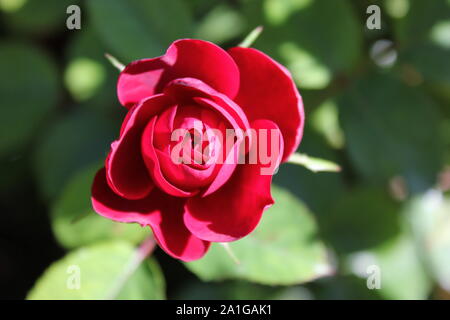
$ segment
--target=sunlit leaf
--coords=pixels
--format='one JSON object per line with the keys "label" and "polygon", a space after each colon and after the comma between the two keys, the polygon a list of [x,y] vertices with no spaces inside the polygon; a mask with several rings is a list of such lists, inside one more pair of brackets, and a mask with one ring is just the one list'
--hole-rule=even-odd
{"label": "sunlit leaf", "polygon": [[310,170],[314,172],[338,172],[341,170],[340,166],[328,160],[312,157],[305,154],[297,153],[293,153],[288,160],[289,164],[290,163],[296,164],[304,166]]}
{"label": "sunlit leaf", "polygon": [[[413,239],[407,235],[403,235],[369,251],[359,252],[351,255],[348,261],[350,265],[350,269],[367,284],[372,285],[371,289],[378,291],[380,295],[387,299],[426,299],[430,293],[431,287],[431,283],[421,262]],[[379,287],[372,287],[377,283]],[[374,277],[379,277],[379,279],[374,279]]]}
{"label": "sunlit leaf", "polygon": [[274,187],[272,191],[276,204],[265,213],[260,224],[252,234],[240,240],[229,244],[240,263],[236,264],[227,254],[220,245],[214,244],[205,257],[200,260],[184,264],[204,281],[228,279],[243,279],[254,282],[273,285],[280,284],[286,285],[310,281],[329,274],[333,272],[333,268],[328,259],[326,248],[318,237],[316,224],[308,210],[303,204],[289,193],[279,188]]}
{"label": "sunlit leaf", "polygon": [[398,19],[398,18],[402,18],[408,13],[410,6],[410,0],[384,0],[383,4],[386,11],[391,17]]}
{"label": "sunlit leaf", "polygon": [[99,215],[93,211],[90,199],[91,195],[91,186],[96,172],[99,168],[99,165],[94,165],[82,170],[75,175],[63,189],[61,195],[53,207],[51,214],[51,222],[53,231],[58,242],[64,247],[70,249],[87,245],[103,240],[121,239],[136,244],[140,242],[151,233],[150,228],[144,228],[137,224],[130,224],[114,222]]}
{"label": "sunlit leaf", "polygon": [[395,28],[396,26],[396,36],[403,46],[408,46],[411,44],[418,43],[430,38],[430,34],[433,27],[440,22],[450,18],[450,5],[447,0],[423,1],[419,1],[409,0],[409,8],[406,14],[396,21]]}
{"label": "sunlit leaf", "polygon": [[450,262],[450,198],[443,195],[439,190],[431,190],[422,196],[417,197],[411,201],[405,210],[408,220],[417,239],[420,247],[420,251],[428,269],[434,278],[440,285],[441,287],[450,292],[450,270],[449,266]]}
{"label": "sunlit leaf", "polygon": [[342,148],[344,145],[344,135],[338,119],[338,111],[337,106],[334,101],[329,100],[318,106],[310,116],[309,120],[314,128],[324,136],[329,144],[335,148]]}
{"label": "sunlit leaf", "polygon": [[[136,252],[131,245],[121,242],[108,242],[78,249],[69,253],[65,257],[51,265],[38,280],[27,296],[31,300],[54,300],[103,299],[110,299],[118,284],[122,284],[123,278]],[[116,299],[163,299],[165,295],[164,279],[160,269],[155,260],[150,259],[142,263],[121,288]]]}
{"label": "sunlit leaf", "polygon": [[323,89],[331,82],[332,78],[331,70],[322,63],[313,55],[292,42],[288,42],[281,44],[279,51],[286,61],[286,65],[291,72],[294,80],[300,88],[311,89]]}
{"label": "sunlit leaf", "polygon": [[216,6],[211,10],[198,23],[195,29],[195,37],[199,39],[210,41],[219,44],[232,39],[242,34],[246,26],[245,20],[239,12],[225,3]]}
{"label": "sunlit leaf", "polygon": [[103,83],[106,76],[104,68],[99,62],[85,58],[80,58],[71,62],[68,67],[65,74],[65,83],[72,95],[79,101],[83,101],[92,97]]}
{"label": "sunlit leaf", "polygon": [[[261,39],[265,39],[256,46],[278,59],[287,66],[299,86],[310,89],[322,89],[329,84],[335,73],[341,73],[349,71],[357,64],[362,50],[362,28],[351,7],[347,1],[301,0],[288,0],[284,1],[270,0],[264,0],[261,18],[265,19],[264,25],[266,29]],[[260,10],[258,5],[260,1],[242,0],[248,7],[249,20]]]}
{"label": "sunlit leaf", "polygon": [[85,107],[101,111],[103,115],[109,116],[120,110],[115,93],[117,81],[118,72],[105,58],[106,47],[103,45],[91,24],[87,23],[85,27],[75,33],[66,47],[66,58],[67,62],[65,72],[65,82],[66,86],[76,101],[80,102]]}

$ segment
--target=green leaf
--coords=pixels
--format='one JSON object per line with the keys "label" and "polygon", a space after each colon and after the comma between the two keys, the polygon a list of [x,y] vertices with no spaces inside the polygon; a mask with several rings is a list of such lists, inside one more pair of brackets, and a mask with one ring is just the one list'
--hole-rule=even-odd
{"label": "green leaf", "polygon": [[411,201],[405,210],[405,213],[411,227],[419,245],[420,252],[430,273],[443,289],[450,291],[450,217],[450,196],[444,196],[439,190],[431,190],[421,196],[418,196]]}
{"label": "green leaf", "polygon": [[359,81],[338,100],[341,123],[344,131],[348,152],[351,160],[358,171],[365,177],[375,182],[384,183],[389,179],[397,175],[404,176],[411,191],[416,192],[427,188],[435,182],[436,175],[442,166],[443,158],[442,152],[443,144],[439,134],[439,117],[435,104],[417,88],[410,88],[394,78],[386,74],[376,74]]}
{"label": "green leaf", "polygon": [[[65,257],[51,265],[37,281],[29,293],[27,299],[53,300],[80,299],[108,299],[121,283],[123,276],[136,253],[133,247],[127,243],[115,241],[98,244],[78,249],[69,253]],[[141,264],[121,289],[117,299],[164,299],[165,293],[165,287],[163,275],[155,259],[148,259]]]}
{"label": "green leaf", "polygon": [[87,245],[103,240],[121,239],[134,244],[141,242],[145,236],[151,234],[150,228],[144,228],[137,224],[132,224],[120,223],[112,221],[99,215],[93,211],[90,199],[91,195],[91,186],[99,165],[94,165],[80,171],[72,178],[63,190],[61,195],[53,207],[51,214],[51,218],[52,228],[56,238],[63,247],[70,249]]}
{"label": "green leaf", "polygon": [[113,140],[117,129],[116,124],[108,119],[100,117],[91,111],[81,110],[75,112],[67,115],[59,119],[43,133],[33,155],[33,169],[43,196],[48,199],[57,196],[61,189],[65,184],[67,179],[77,171],[86,166],[101,160],[106,156],[110,144]]}
{"label": "green leaf", "polygon": [[358,62],[362,52],[362,28],[351,7],[347,1],[307,0],[265,0],[262,7],[260,0],[241,0],[250,24],[257,25],[261,24],[265,26],[265,31],[255,47],[260,49],[281,62],[290,70],[299,88],[316,89],[322,89],[330,84],[334,74],[351,71]]}
{"label": "green leaf", "polygon": [[169,44],[174,40],[191,36],[192,23],[190,15],[183,1],[174,0],[154,0],[150,1],[130,0],[96,0],[87,2],[87,8],[92,20],[94,26],[103,41],[110,50],[107,51],[125,63],[138,59],[152,57],[161,55]]}
{"label": "green leaf", "polygon": [[[246,24],[245,20],[241,14],[236,10],[232,8],[225,2],[216,6],[205,15],[196,26],[195,31],[195,37],[199,39],[210,41],[219,44],[233,39],[239,36],[244,32]],[[228,26],[225,29],[224,26]]]}
{"label": "green leaf", "polygon": [[338,253],[346,253],[360,251],[365,249],[374,248],[395,237],[400,233],[399,211],[400,209],[398,204],[392,200],[384,190],[371,187],[363,187],[354,189],[340,197],[326,215],[321,216],[323,227],[322,232],[332,246],[336,249]]}
{"label": "green leaf", "polygon": [[106,72],[104,67],[96,61],[85,58],[78,58],[71,61],[66,70],[65,75],[65,84],[74,98],[79,101],[83,101],[88,99],[95,95],[95,94],[104,83],[106,79]]}
{"label": "green leaf", "polygon": [[397,299],[401,300],[418,299],[426,299],[429,295],[431,288],[431,283],[421,262],[415,246],[414,240],[408,234],[403,234],[398,237],[372,250],[360,252],[351,255],[348,260],[350,267],[355,274],[360,277],[362,281],[366,282],[370,276],[377,276],[370,267],[375,266],[379,269],[380,283],[380,288],[377,290],[380,295],[386,299]]}
{"label": "green leaf", "polygon": [[105,58],[105,53],[107,50],[102,44],[93,27],[89,23],[85,27],[75,33],[68,44],[65,52],[67,63],[65,70],[65,84],[67,88],[76,101],[85,103],[81,106],[101,111],[105,115],[110,115],[120,110],[120,107],[111,107],[117,104],[117,96],[113,94],[116,90],[118,72]]}
{"label": "green leaf", "polygon": [[406,15],[396,21],[395,28],[396,26],[396,35],[403,46],[408,46],[415,43],[422,42],[425,40],[430,38],[431,32],[434,26],[441,21],[448,20],[450,17],[450,5],[447,0],[436,0],[434,1],[409,1],[409,8]]}
{"label": "green leaf", "polygon": [[36,48],[27,44],[8,42],[0,42],[0,74],[5,75],[0,81],[0,156],[18,151],[24,147],[33,136],[50,112],[55,106],[58,99],[58,78],[56,68],[47,55]]}
{"label": "green leaf", "polygon": [[427,299],[430,293],[431,287],[430,281],[422,264],[418,255],[414,241],[411,237],[401,237],[395,241],[375,250],[375,255],[381,269],[381,274],[382,288],[381,293],[388,299]]}
{"label": "green leaf", "polygon": [[450,15],[447,20],[441,21],[434,25],[431,31],[431,38],[432,42],[443,48],[450,48]]}
{"label": "green leaf", "polygon": [[388,15],[395,19],[398,19],[403,17],[408,13],[410,6],[410,1],[408,0],[384,0],[383,5]]}
{"label": "green leaf", "polygon": [[293,153],[288,160],[289,163],[301,165],[312,171],[316,173],[319,172],[338,172],[341,170],[340,166],[335,163],[331,161],[314,157],[309,156],[305,154],[297,153]]}
{"label": "green leaf", "polygon": [[[3,9],[5,11],[4,16],[5,21],[10,29],[23,33],[31,34],[46,35],[53,31],[62,31],[66,30],[66,20],[69,16],[66,12],[67,6],[79,4],[80,0],[38,0],[2,0],[0,4],[0,10]],[[81,20],[82,26],[83,28],[84,17],[82,14]]]}
{"label": "green leaf", "polygon": [[314,110],[310,116],[309,120],[313,128],[318,132],[322,134],[327,141],[329,145],[333,147],[338,149],[343,147],[345,142],[344,139],[344,135],[339,123],[338,115],[338,111],[336,103],[332,100],[327,100],[321,104]]}
{"label": "green leaf", "polygon": [[[322,217],[326,219],[336,200],[341,197],[345,189],[343,175],[339,173],[329,173],[325,172],[317,174],[302,166],[286,163],[281,166],[274,178],[274,183],[278,185],[286,188],[305,203],[314,213],[318,218],[319,226],[322,222]],[[336,162],[341,162],[336,153],[327,143],[324,138],[311,128],[311,121],[306,125],[300,149],[304,153],[310,154]],[[326,197],[322,196],[326,193]]]}
{"label": "green leaf", "polygon": [[331,273],[333,269],[328,260],[326,248],[318,238],[316,224],[307,208],[298,200],[289,193],[280,188],[273,187],[272,193],[276,203],[264,215],[260,224],[252,234],[238,241],[229,244],[239,261],[239,265],[235,264],[219,244],[214,244],[205,257],[200,260],[184,264],[204,281],[228,279],[242,279],[263,284],[277,285],[284,285],[295,284],[313,280]]}
{"label": "green leaf", "polygon": [[279,50],[283,60],[290,71],[294,80],[299,87],[305,89],[323,89],[330,84],[332,77],[332,70],[322,62],[318,58],[315,54],[299,46],[293,42],[285,42],[280,45]]}
{"label": "green leaf", "polygon": [[450,54],[450,3],[446,0],[438,0],[434,1],[410,1],[410,8],[407,15],[398,21],[397,26],[397,36],[400,42],[399,51],[399,64],[405,80],[417,85],[425,82],[427,88],[445,100],[449,102],[450,82],[450,65],[448,62]]}
{"label": "green leaf", "polygon": [[400,56],[401,62],[406,64],[412,66],[419,75],[419,79],[427,81],[432,84],[445,85],[448,91],[450,87],[450,63],[447,62],[450,55],[450,48],[444,48],[430,42],[425,42],[415,45],[405,52]]}

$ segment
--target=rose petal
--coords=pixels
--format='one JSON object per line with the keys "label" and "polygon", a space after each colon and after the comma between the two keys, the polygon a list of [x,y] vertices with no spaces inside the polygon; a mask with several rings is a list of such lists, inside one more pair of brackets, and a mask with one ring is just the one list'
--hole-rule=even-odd
{"label": "rose petal", "polygon": [[91,199],[94,210],[99,214],[110,219],[121,222],[135,222],[143,225],[150,225],[155,223],[158,221],[156,216],[154,213],[156,209],[155,205],[156,203],[148,196],[142,199],[136,200],[131,200],[125,199],[116,194],[109,186],[106,179],[106,168],[101,168],[96,175],[92,187],[92,194]]}
{"label": "rose petal", "polygon": [[[157,120],[158,116],[154,116],[147,125],[142,135],[141,142],[141,150],[144,162],[155,184],[162,190],[170,195],[177,197],[189,197],[195,195],[200,190],[183,190],[174,185],[166,179],[161,169],[160,160],[155,149],[154,144],[154,134],[155,124]],[[173,161],[169,157],[169,161]]]}
{"label": "rose petal", "polygon": [[183,220],[184,208],[181,204],[185,201],[180,201],[180,197],[175,199],[158,190],[160,202],[165,208],[161,214],[161,220],[159,224],[151,227],[158,243],[165,252],[174,257],[187,262],[202,258],[209,248],[210,242],[199,239],[188,230],[184,224]]}
{"label": "rose petal", "polygon": [[[195,235],[201,239],[209,241],[220,242],[235,241],[245,236],[254,230],[261,218],[263,211],[274,203],[270,193],[270,187],[272,179],[272,175],[261,175],[261,169],[268,166],[260,163],[255,164],[239,164],[229,181],[214,193],[206,197],[197,196],[187,200],[184,221],[187,228]],[[274,155],[278,155],[276,165],[280,162],[283,151],[283,140],[280,132],[276,124],[268,120],[258,120],[252,123],[252,128],[257,129],[272,129],[277,131],[280,141],[279,150],[274,150]],[[251,152],[255,151],[256,145],[254,142]]]}
{"label": "rose petal", "polygon": [[[230,129],[234,129],[237,134],[239,129],[244,135],[250,128],[246,115],[238,105],[226,96],[213,89],[198,79],[186,78],[177,79],[168,84],[164,91],[168,96],[172,96],[176,101],[193,101],[199,105],[209,108],[216,111],[224,117],[230,123]],[[229,178],[236,168],[237,160],[233,161],[238,155],[243,139],[238,139],[231,150],[229,154],[223,154],[220,158],[224,158],[221,164],[215,167],[217,171],[214,175],[216,178],[204,192],[204,196],[211,194],[220,188]],[[245,140],[247,149],[251,144],[251,138],[249,137]]]}
{"label": "rose petal", "polygon": [[[232,147],[228,150],[228,146],[226,144],[227,139],[226,132],[221,143],[222,148],[220,151],[220,156],[218,157],[222,162],[216,165],[216,171],[214,174],[215,178],[214,180],[203,193],[203,197],[210,195],[217,190],[228,181],[235,169],[238,163],[239,152],[241,152],[241,145],[244,141],[248,144],[251,143],[251,139],[245,140],[245,136],[236,136],[236,140]],[[226,115],[226,117],[231,123],[234,130],[242,129],[243,130],[249,130],[249,126],[247,129],[240,128],[234,119],[227,115],[223,108],[212,100],[204,98],[194,98],[194,100],[200,104],[211,107]],[[246,126],[245,119],[240,125]],[[233,131],[235,132],[237,135],[237,131]],[[245,134],[245,131],[241,132]],[[227,150],[228,154],[226,154]]]}
{"label": "rose petal", "polygon": [[131,114],[127,119],[121,130],[121,135],[119,139],[112,143],[111,150],[106,162],[106,166],[108,182],[111,188],[119,195],[125,198],[133,200],[142,198],[149,194],[154,185],[151,180],[141,155],[140,146],[140,138],[148,120],[154,114],[168,106],[170,102],[167,98],[162,95],[156,95],[143,101],[133,109],[129,111]]}
{"label": "rose petal", "polygon": [[239,88],[239,71],[235,63],[228,53],[216,45],[210,42],[200,40],[188,39],[182,39],[174,42],[168,49],[165,55],[152,59],[146,59],[135,61],[129,64],[121,73],[118,80],[117,89],[118,97],[121,104],[129,108],[141,100],[154,94],[162,92],[165,85],[173,79],[185,77],[191,77],[199,79],[209,84],[218,91],[227,95],[233,99],[237,93]]}
{"label": "rose petal", "polygon": [[169,152],[171,139],[174,129],[173,124],[177,111],[178,107],[179,106],[175,105],[169,108],[168,108],[158,115],[158,118],[155,124],[154,137],[154,147],[162,151]]}
{"label": "rose petal", "polygon": [[[167,95],[173,97],[174,100],[180,102],[187,102],[192,101],[200,102],[205,100],[205,98],[214,102],[214,108],[228,120],[233,127],[237,127],[246,130],[249,128],[249,122],[244,112],[239,105],[238,105],[227,96],[217,91],[202,81],[194,78],[182,78],[171,81],[164,90]],[[237,126],[234,125],[235,122]]]}
{"label": "rose petal", "polygon": [[286,160],[297,149],[302,137],[304,121],[304,112],[302,99],[296,87],[288,70],[284,67],[263,53],[253,48],[247,48],[235,47],[228,51],[238,65],[240,72],[240,87],[238,95],[234,100],[241,106],[250,121],[258,119],[269,119],[275,122],[279,127],[283,135],[285,148],[282,162]]}
{"label": "rose petal", "polygon": [[92,188],[92,195],[91,199],[94,210],[99,214],[110,219],[121,222],[135,222],[145,226],[149,225],[152,229],[155,237],[161,248],[170,255],[184,261],[192,261],[200,258],[205,254],[209,247],[210,243],[202,240],[191,234],[188,229],[184,226],[182,218],[184,210],[184,199],[171,197],[156,189],[146,198],[138,200],[129,200],[122,198],[113,192],[109,187],[106,180],[106,171],[103,167],[96,175]]}
{"label": "rose petal", "polygon": [[165,153],[157,149],[155,149],[161,169],[164,175],[172,184],[176,186],[182,190],[192,190],[194,191],[211,183],[214,178],[213,171],[214,173],[214,165],[210,166],[205,169],[199,169],[193,168],[183,163],[179,164],[172,161],[171,157]]}

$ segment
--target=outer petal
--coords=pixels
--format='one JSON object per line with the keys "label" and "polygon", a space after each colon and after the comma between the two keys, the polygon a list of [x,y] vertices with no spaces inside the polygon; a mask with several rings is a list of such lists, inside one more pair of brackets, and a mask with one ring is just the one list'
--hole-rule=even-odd
{"label": "outer petal", "polygon": [[121,222],[136,222],[144,226],[149,225],[153,230],[156,239],[161,248],[173,257],[186,261],[192,261],[200,258],[205,254],[209,247],[210,243],[206,241],[201,240],[195,236],[184,226],[182,218],[184,202],[182,199],[170,197],[156,189],[146,198],[138,200],[128,200],[120,197],[111,190],[106,182],[105,169],[101,169],[96,176],[92,188],[92,204],[95,211],[106,218]]}
{"label": "outer petal", "polygon": [[139,101],[156,93],[160,93],[168,82],[176,78],[191,77],[199,79],[207,83],[217,90],[227,95],[232,98],[237,94],[239,87],[239,71],[235,63],[228,53],[216,45],[210,42],[200,40],[188,39],[183,39],[174,42],[168,49],[165,55],[158,58],[138,60],[131,63],[121,72],[118,82],[117,89],[119,100],[123,105],[129,108]]}
{"label": "outer petal", "polygon": [[[214,193],[206,197],[197,196],[187,200],[184,221],[187,228],[195,235],[204,240],[218,242],[234,241],[245,236],[254,230],[261,218],[263,211],[274,203],[270,193],[270,188],[272,175],[261,175],[261,169],[266,166],[259,164],[242,164],[238,166],[229,181],[221,188]],[[258,120],[251,124],[253,129],[273,129],[279,131],[275,123],[267,120]],[[283,151],[283,140],[280,133],[280,148],[277,152],[278,154],[277,163],[279,165]],[[257,144],[254,144],[251,151],[253,151]]]}
{"label": "outer petal", "polygon": [[111,151],[106,161],[107,175],[109,186],[119,195],[128,199],[139,199],[145,197],[152,189],[154,185],[149,176],[140,152],[140,144],[141,136],[147,122],[151,116],[168,106],[170,102],[167,98],[162,95],[157,95],[143,101],[133,109],[129,111],[129,114],[124,122],[119,140],[112,143],[111,147]]}
{"label": "outer petal", "polygon": [[304,115],[303,102],[288,70],[263,53],[253,48],[246,48],[236,47],[229,50],[230,54],[238,65],[240,72],[240,89],[238,95],[234,100],[241,106],[250,121],[257,119],[269,119],[275,122],[279,127],[283,135],[285,148],[282,161],[286,161],[289,156],[297,149],[303,135]]}

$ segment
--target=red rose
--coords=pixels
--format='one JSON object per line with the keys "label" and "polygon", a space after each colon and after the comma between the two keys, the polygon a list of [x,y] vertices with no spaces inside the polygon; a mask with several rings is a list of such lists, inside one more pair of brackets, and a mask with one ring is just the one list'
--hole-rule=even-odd
{"label": "red rose", "polygon": [[[273,204],[270,189],[274,164],[263,160],[258,152],[265,148],[277,165],[295,151],[302,137],[304,117],[302,101],[288,71],[282,66],[258,50],[238,47],[226,51],[211,43],[199,40],[183,39],[173,43],[164,56],[132,62],[120,74],[117,87],[119,100],[129,110],[123,122],[119,139],[113,142],[104,167],[97,173],[92,188],[92,207],[101,215],[119,222],[136,222],[144,226],[150,226],[158,243],[168,254],[185,261],[199,259],[206,253],[211,242],[224,242],[237,240],[249,234],[257,225],[264,210]],[[256,136],[236,134],[229,147],[225,148],[230,132],[256,132]],[[269,174],[263,174],[263,169],[271,167]],[[182,130],[178,136],[173,137],[176,130]],[[268,132],[279,134],[272,137]]]}

